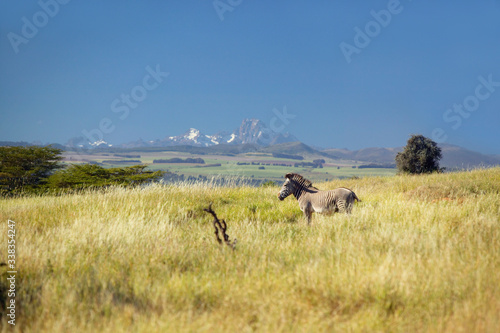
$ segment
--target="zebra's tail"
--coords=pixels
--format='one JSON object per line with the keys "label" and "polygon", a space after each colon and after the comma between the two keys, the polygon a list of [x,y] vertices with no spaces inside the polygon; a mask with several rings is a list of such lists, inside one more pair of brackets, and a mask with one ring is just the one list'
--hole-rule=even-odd
{"label": "zebra's tail", "polygon": [[359,199],[353,191],[352,193],[354,197],[355,202],[357,200],[359,202],[363,201]]}

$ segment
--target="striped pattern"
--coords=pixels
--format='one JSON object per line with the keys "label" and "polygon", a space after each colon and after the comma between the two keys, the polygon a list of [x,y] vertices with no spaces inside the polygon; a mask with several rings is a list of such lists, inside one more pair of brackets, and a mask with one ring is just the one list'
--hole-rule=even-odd
{"label": "striped pattern", "polygon": [[279,200],[283,200],[287,197],[293,194],[297,200],[302,211],[310,224],[313,212],[324,214],[330,214],[336,212],[340,212],[351,213],[355,201],[361,201],[352,190],[343,187],[327,191],[322,191],[313,186],[311,182],[300,175],[295,173],[289,173],[285,175],[286,179],[278,195]]}

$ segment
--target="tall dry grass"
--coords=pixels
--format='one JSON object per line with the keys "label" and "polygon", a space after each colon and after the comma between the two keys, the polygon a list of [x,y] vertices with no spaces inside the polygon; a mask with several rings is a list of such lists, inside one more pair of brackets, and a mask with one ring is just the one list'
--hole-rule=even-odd
{"label": "tall dry grass", "polygon": [[[281,202],[277,198],[278,188],[216,187],[205,185],[154,186],[132,189],[114,188],[103,191],[90,191],[76,195],[30,197],[0,200],[0,240],[3,262],[7,241],[7,219],[16,220],[18,280],[16,330],[24,332],[132,332],[170,331],[175,332],[265,331],[294,332],[348,331],[497,332],[500,328],[500,168],[459,173],[417,176],[377,177],[317,184],[321,190],[341,186],[351,187],[363,201],[355,205],[352,215],[313,216],[313,225],[309,228],[293,197]],[[239,239],[236,250],[216,244],[211,216],[202,211],[211,202],[219,217],[227,220],[229,236]],[[6,300],[6,269],[0,266],[2,301]],[[1,332],[10,332],[2,306]]]}

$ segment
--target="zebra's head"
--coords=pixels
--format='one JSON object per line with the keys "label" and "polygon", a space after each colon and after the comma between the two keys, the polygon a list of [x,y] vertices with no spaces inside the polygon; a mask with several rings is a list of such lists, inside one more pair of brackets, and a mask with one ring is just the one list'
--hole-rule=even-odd
{"label": "zebra's head", "polygon": [[286,179],[282,186],[282,187],[278,195],[279,200],[283,200],[287,197],[292,194],[298,199],[304,189],[311,190],[309,189],[318,190],[318,189],[314,187],[310,181],[304,178],[300,175],[295,173],[289,173],[285,175]]}
{"label": "zebra's head", "polygon": [[290,179],[290,174],[285,175],[286,179],[282,186],[282,187],[278,195],[278,198],[282,201],[287,197],[293,193],[294,188],[293,184]]}

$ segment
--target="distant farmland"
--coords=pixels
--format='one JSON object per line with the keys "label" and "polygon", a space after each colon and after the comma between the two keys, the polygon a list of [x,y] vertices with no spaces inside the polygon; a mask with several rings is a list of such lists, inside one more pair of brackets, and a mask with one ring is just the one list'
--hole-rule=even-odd
{"label": "distant farmland", "polygon": [[[331,159],[320,156],[325,162],[321,167],[313,167],[313,161],[319,157],[314,155],[304,158],[293,154],[263,153],[244,153],[231,155],[225,154],[199,155],[187,152],[169,151],[158,152],[128,151],[127,154],[120,154],[98,153],[83,155],[75,155],[70,152],[65,154],[67,163],[101,163],[108,167],[138,164],[148,164],[150,169],[167,171],[185,177],[243,177],[261,180],[281,180],[286,172],[298,172],[316,181],[324,181],[354,177],[377,176],[390,176],[396,173],[395,168],[386,168],[375,165],[365,167],[363,163],[359,163],[355,161]],[[123,159],[126,156],[134,157],[129,159]]]}

